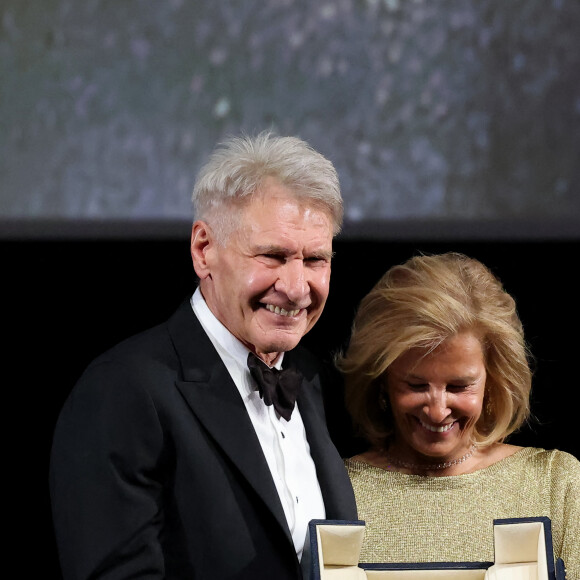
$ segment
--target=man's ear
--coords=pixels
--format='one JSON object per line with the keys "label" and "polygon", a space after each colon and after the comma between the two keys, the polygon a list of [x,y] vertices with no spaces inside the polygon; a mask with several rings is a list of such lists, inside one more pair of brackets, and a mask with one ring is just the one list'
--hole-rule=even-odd
{"label": "man's ear", "polygon": [[214,242],[210,228],[204,221],[198,220],[193,223],[192,229],[190,250],[194,269],[199,279],[202,280],[208,277],[211,273],[207,258],[207,252],[215,242]]}

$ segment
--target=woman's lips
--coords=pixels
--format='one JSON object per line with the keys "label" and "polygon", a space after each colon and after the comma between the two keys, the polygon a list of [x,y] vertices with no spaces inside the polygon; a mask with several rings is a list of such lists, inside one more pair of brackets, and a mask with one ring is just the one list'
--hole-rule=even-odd
{"label": "woman's lips", "polygon": [[419,419],[418,420],[422,427],[431,432],[437,433],[441,433],[446,432],[453,428],[456,422],[455,421],[441,425],[432,425],[425,423]]}

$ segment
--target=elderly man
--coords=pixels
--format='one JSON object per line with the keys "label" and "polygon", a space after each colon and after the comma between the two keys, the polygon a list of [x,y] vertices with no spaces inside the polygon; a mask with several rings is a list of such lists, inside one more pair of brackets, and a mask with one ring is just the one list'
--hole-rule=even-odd
{"label": "elderly man", "polygon": [[263,133],[255,137],[232,138],[217,148],[200,172],[193,193],[195,216],[191,239],[191,257],[200,285],[167,322],[126,340],[92,362],[71,393],[60,414],[53,441],[50,480],[54,524],[64,579],[194,578],[209,579],[301,579],[300,563],[310,519],[356,519],[354,496],[341,459],[327,432],[321,394],[325,379],[325,368],[298,343],[320,318],[328,295],[333,241],[342,224],[342,203],[336,171],[330,162],[300,139]]}

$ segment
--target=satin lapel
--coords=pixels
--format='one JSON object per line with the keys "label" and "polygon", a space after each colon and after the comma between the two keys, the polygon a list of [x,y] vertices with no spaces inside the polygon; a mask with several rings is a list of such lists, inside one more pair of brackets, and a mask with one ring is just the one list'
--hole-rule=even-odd
{"label": "satin lapel", "polygon": [[221,449],[268,507],[284,530],[289,540],[292,541],[283,509],[268,466],[255,431],[239,393],[228,372],[187,302],[176,313],[169,321],[169,330],[182,367],[183,381],[178,381],[177,386],[195,415]]}
{"label": "satin lapel", "polygon": [[356,513],[354,494],[341,457],[331,440],[326,425],[326,421],[322,405],[321,389],[318,376],[316,375],[308,379],[306,378],[297,402],[304,424],[311,454],[316,466],[318,478],[324,500],[327,519],[344,519]]}

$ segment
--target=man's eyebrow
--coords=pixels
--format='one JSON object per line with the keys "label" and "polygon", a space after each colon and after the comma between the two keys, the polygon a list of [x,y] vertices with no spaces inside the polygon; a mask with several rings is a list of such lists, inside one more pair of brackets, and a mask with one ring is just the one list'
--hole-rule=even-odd
{"label": "man's eyebrow", "polygon": [[282,246],[271,244],[265,245],[257,245],[255,248],[255,252],[259,254],[268,254],[289,255],[292,253],[289,249]]}
{"label": "man's eyebrow", "polygon": [[323,259],[329,261],[334,257],[335,253],[332,251],[319,250],[321,251],[315,251],[310,254],[309,254],[305,257],[313,257]]}
{"label": "man's eyebrow", "polygon": [[[254,248],[255,254],[271,254],[283,256],[289,256],[294,254],[295,252],[286,247],[274,244],[267,244],[265,245],[258,245]],[[320,250],[316,250],[305,254],[305,258],[320,258],[329,261],[333,258],[335,254],[333,251]]]}

